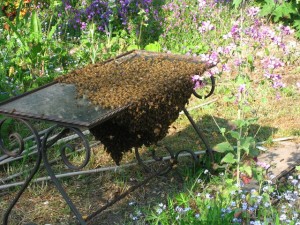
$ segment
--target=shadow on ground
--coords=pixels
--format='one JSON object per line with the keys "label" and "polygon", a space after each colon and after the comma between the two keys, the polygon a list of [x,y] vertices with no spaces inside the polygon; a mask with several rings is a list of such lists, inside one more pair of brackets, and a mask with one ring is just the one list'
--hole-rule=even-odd
{"label": "shadow on ground", "polygon": [[[190,160],[183,160],[177,171],[184,172],[182,177],[175,170],[164,176],[156,177],[147,184],[141,187],[98,215],[90,224],[127,224],[142,224],[146,224],[140,221],[134,222],[133,218],[139,216],[143,219],[143,215],[139,215],[139,209],[154,206],[160,203],[166,203],[168,196],[175,195],[184,190],[184,187],[188,187],[184,181],[188,177],[193,177],[192,171],[193,165]],[[138,166],[132,166],[117,171],[97,173],[92,175],[75,177],[62,180],[65,188],[82,215],[86,216],[101,207],[126,190],[150,175]],[[32,185],[29,190],[24,193],[16,210],[14,210],[11,216],[11,224],[22,224],[28,220],[39,224],[43,223],[56,224],[75,224],[75,218],[52,184],[42,184]],[[170,135],[162,140],[161,144],[168,146],[173,151],[179,151],[185,149],[196,151],[206,149],[202,142],[198,137],[192,126],[189,125],[183,129],[179,130],[174,126]],[[208,115],[205,115],[195,123],[201,129],[211,146],[224,141],[212,117]],[[261,127],[257,136],[258,140],[268,140],[277,129],[270,127]],[[214,117],[215,120],[219,126],[228,129],[234,129],[228,120]],[[12,191],[11,195],[5,196],[3,199],[6,203],[1,206],[1,212],[7,206],[7,202],[11,201],[14,194]],[[129,153],[123,160],[129,162],[135,162],[134,153]],[[141,157],[149,158],[149,151],[145,147],[141,153]],[[255,133],[260,125],[255,125],[250,128],[250,132]],[[155,164],[155,168],[159,168],[159,164]],[[95,154],[105,154],[104,151]],[[33,214],[24,219],[29,213]],[[161,155],[168,155],[164,151]],[[205,160],[207,157],[200,157]],[[276,157],[275,153],[272,157]]]}

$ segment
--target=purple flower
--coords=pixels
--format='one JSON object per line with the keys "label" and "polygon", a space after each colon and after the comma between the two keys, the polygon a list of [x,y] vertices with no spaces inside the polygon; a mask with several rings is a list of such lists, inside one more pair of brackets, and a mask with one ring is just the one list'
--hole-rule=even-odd
{"label": "purple flower", "polygon": [[284,63],[279,59],[275,57],[269,57],[262,59],[261,62],[264,69],[270,69],[272,70],[277,68],[285,66],[284,65]]}
{"label": "purple flower", "polygon": [[265,72],[264,76],[271,81],[272,85],[273,88],[278,89],[285,87],[285,84],[280,80],[282,79],[281,75],[269,73],[270,72]]}
{"label": "purple flower", "polygon": [[259,7],[250,7],[247,11],[249,16],[253,18],[253,17],[257,17],[256,16],[260,11]]}
{"label": "purple flower", "polygon": [[83,22],[81,22],[80,30],[81,28],[81,30],[85,30],[87,26],[87,23]]}
{"label": "purple flower", "polygon": [[223,72],[227,72],[231,71],[231,69],[228,64],[226,64],[226,63],[222,65],[222,70]]}
{"label": "purple flower", "polygon": [[204,0],[198,0],[198,6],[199,10],[202,10],[206,5],[206,1]]}
{"label": "purple flower", "polygon": [[239,24],[234,24],[232,27],[230,32],[232,37],[234,38],[232,39],[236,39],[240,38],[240,29],[238,25]]}
{"label": "purple flower", "polygon": [[242,65],[243,61],[242,59],[238,58],[234,60],[234,65],[238,66]]}
{"label": "purple flower", "polygon": [[204,81],[204,78],[198,75],[194,75],[192,76],[192,80],[194,83],[194,89],[202,88],[206,85]]}
{"label": "purple flower", "polygon": [[283,35],[290,35],[294,33],[294,29],[293,29],[289,26],[280,25],[279,28],[281,31]]}
{"label": "purple flower", "polygon": [[214,66],[216,67],[214,67],[207,72],[211,75],[209,76],[213,76],[219,74],[220,72],[218,68],[219,67]]}
{"label": "purple flower", "polygon": [[266,169],[266,170],[270,168],[270,165],[268,163],[264,162],[262,162],[258,161],[256,164],[264,169]]}
{"label": "purple flower", "polygon": [[214,25],[213,26],[209,20],[208,21],[204,21],[202,22],[202,26],[198,29],[200,33],[204,33],[212,30],[215,28]]}
{"label": "purple flower", "polygon": [[240,93],[244,93],[246,89],[246,85],[245,84],[241,84],[238,89],[239,94]]}
{"label": "purple flower", "polygon": [[200,55],[202,60],[203,61],[211,65],[215,65],[217,64],[219,60],[219,56],[217,52],[213,52],[210,54],[202,54]]}

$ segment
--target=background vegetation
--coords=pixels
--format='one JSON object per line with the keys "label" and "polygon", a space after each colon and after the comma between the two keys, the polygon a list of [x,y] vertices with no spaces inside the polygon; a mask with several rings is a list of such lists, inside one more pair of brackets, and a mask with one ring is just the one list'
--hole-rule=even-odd
{"label": "background vegetation", "polygon": [[[267,173],[271,165],[256,160],[261,151],[257,146],[259,141],[266,141],[270,144],[273,138],[283,136],[300,136],[299,116],[300,66],[299,62],[300,52],[298,37],[300,37],[300,2],[296,0],[284,1],[267,0],[247,2],[242,0],[226,1],[192,0],[81,0],[40,0],[6,0],[1,3],[0,30],[0,102],[47,83],[73,69],[113,57],[129,50],[136,49],[192,55],[200,57],[214,67],[206,73],[204,77],[216,76],[217,81],[216,102],[191,113],[204,130],[217,153],[213,168],[190,170],[183,172],[187,182],[181,190],[156,200],[151,204],[136,204],[130,205],[132,213],[125,216],[127,223],[156,224],[300,224],[299,207],[299,172],[291,173],[284,186],[278,186]],[[187,147],[196,150],[202,147],[190,133],[187,120],[180,116],[174,125],[178,132],[187,134],[188,143],[182,143],[183,137],[178,134],[169,135],[164,142],[176,148]],[[53,212],[51,223],[67,223],[73,218],[61,218],[61,214]],[[258,185],[254,189],[247,191],[241,188],[254,179]],[[195,85],[204,86],[203,77],[194,76]],[[199,100],[191,98],[190,107],[199,104]],[[37,221],[48,221],[51,216],[47,215]],[[41,214],[42,206],[31,210]],[[5,208],[8,200],[0,202],[0,207]],[[96,159],[90,167],[97,166]]]}

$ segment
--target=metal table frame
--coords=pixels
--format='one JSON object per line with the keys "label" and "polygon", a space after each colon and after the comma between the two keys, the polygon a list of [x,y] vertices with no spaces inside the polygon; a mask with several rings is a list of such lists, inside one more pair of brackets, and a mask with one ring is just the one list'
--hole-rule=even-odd
{"label": "metal table frame", "polygon": [[[3,102],[0,106],[0,114],[2,114],[6,117],[0,121],[0,130],[7,119],[11,118],[21,123],[29,129],[33,136],[37,147],[37,155],[35,165],[19,191],[12,201],[4,214],[3,221],[3,225],[7,225],[11,211],[14,207],[32,180],[34,176],[40,168],[42,161],[47,172],[55,186],[75,216],[78,223],[82,225],[86,224],[90,221],[97,215],[111,205],[118,201],[137,188],[143,185],[156,176],[166,174],[177,164],[178,160],[179,154],[183,152],[187,152],[191,155],[193,160],[197,161],[198,159],[192,150],[184,150],[174,153],[168,148],[166,148],[171,158],[165,167],[159,170],[153,171],[144,163],[140,156],[138,149],[135,147],[135,153],[138,163],[144,167],[147,171],[151,171],[150,175],[143,181],[137,185],[132,187],[127,191],[122,194],[111,201],[106,205],[94,212],[84,219],[79,211],[72,201],[53,171],[47,153],[48,149],[56,143],[61,138],[70,132],[77,134],[83,144],[85,157],[80,165],[71,163],[66,154],[66,149],[75,150],[67,144],[60,148],[60,154],[63,162],[70,170],[79,170],[84,168],[89,163],[91,152],[89,141],[82,131],[81,127],[90,128],[93,126],[92,125],[82,124],[73,124],[70,122],[61,121],[54,118],[56,125],[52,127],[41,138],[36,129],[29,121],[30,119],[45,120],[42,116],[38,118],[33,115],[19,114],[13,111],[1,111],[1,106]],[[6,148],[0,133],[0,149],[5,154],[12,157],[17,157],[21,155],[25,148],[23,139],[20,134],[16,133],[10,134],[9,138],[17,142],[19,147],[17,151],[12,152]],[[186,116],[199,137],[205,146],[212,163],[213,161],[213,152],[209,145],[209,144],[201,130],[197,126],[195,122],[187,110],[184,107],[183,111]],[[93,125],[99,124],[104,121],[113,117],[126,108],[125,106],[112,112],[108,112],[102,120],[96,121]],[[213,77],[211,77],[211,88],[209,93],[204,98],[208,97],[214,92],[215,86],[215,81]],[[156,161],[160,161],[163,159],[156,156],[154,150],[152,156]],[[20,99],[29,93],[26,93],[19,97],[12,99],[6,102],[11,102],[17,99]],[[61,131],[53,138],[48,138],[58,129]],[[194,91],[194,95],[199,98],[201,97]],[[32,92],[46,88],[44,87],[35,90]],[[45,86],[48,87],[54,84],[52,84]]]}

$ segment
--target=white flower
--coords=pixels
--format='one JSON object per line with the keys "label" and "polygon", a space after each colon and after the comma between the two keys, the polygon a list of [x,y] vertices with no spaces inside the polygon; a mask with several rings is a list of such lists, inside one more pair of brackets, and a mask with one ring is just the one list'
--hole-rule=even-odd
{"label": "white flower", "polygon": [[281,214],[279,220],[284,221],[288,218],[287,217],[286,214]]}
{"label": "white flower", "polygon": [[160,214],[164,211],[160,208],[159,208],[156,210],[157,214]]}

